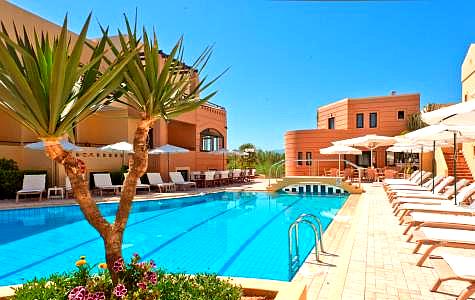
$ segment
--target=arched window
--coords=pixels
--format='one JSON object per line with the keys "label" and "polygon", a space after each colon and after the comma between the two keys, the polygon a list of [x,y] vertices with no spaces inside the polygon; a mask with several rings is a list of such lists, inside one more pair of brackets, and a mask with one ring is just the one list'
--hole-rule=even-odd
{"label": "arched window", "polygon": [[214,129],[204,129],[200,134],[200,149],[202,152],[206,152],[217,151],[223,148],[224,148],[224,140],[223,135],[216,130]]}

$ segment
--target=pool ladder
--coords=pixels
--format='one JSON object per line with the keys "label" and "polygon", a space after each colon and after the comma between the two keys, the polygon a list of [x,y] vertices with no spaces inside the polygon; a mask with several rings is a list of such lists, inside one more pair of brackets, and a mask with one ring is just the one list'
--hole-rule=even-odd
{"label": "pool ladder", "polygon": [[[323,242],[322,238],[323,228],[321,222],[319,218],[312,214],[302,213],[289,227],[288,234],[289,274],[289,281],[299,268],[300,259],[299,250],[299,224],[306,224],[310,226],[313,231],[314,235],[314,245],[315,249],[316,261],[320,262],[319,255],[318,244],[320,247],[320,251],[324,254]],[[294,253],[294,240],[295,242],[295,256]]]}

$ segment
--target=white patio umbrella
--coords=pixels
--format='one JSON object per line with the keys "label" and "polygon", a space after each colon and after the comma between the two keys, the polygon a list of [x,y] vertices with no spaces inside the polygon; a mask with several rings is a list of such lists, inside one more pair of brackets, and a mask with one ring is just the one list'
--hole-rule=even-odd
{"label": "white patio umbrella", "polygon": [[475,101],[468,101],[441,108],[433,111],[421,114],[421,117],[424,122],[430,125],[440,124],[447,125],[452,125],[459,126],[468,125],[470,126],[475,125]]}
{"label": "white patio umbrella", "polygon": [[370,163],[371,169],[373,166],[373,150],[379,147],[385,146],[389,146],[395,143],[396,139],[393,137],[383,136],[372,134],[363,136],[334,142],[332,143],[336,145],[356,146],[360,147],[364,147],[370,150]]}
{"label": "white patio umbrella", "polygon": [[151,155],[160,154],[167,154],[167,158],[168,162],[167,167],[167,175],[169,171],[170,152],[171,153],[184,153],[189,152],[189,150],[184,148],[168,144],[164,145],[160,146],[151,150],[150,149],[148,153]]}
{"label": "white patio umbrella", "polygon": [[104,146],[99,148],[100,150],[105,151],[118,151],[122,152],[122,165],[124,165],[125,161],[125,154],[128,153],[133,153],[133,145],[127,142],[123,141],[120,142]]}
{"label": "white patio umbrella", "polygon": [[[64,139],[60,141],[60,143],[65,151],[81,151],[81,148],[71,143],[65,139]],[[45,148],[44,141],[32,143],[25,145],[25,148],[33,150],[39,150],[43,151]],[[56,162],[52,160],[51,161],[52,180],[53,185],[56,185],[57,181]]]}
{"label": "white patio umbrella", "polygon": [[350,154],[354,155],[358,155],[362,154],[362,151],[358,149],[351,147],[343,145],[332,145],[332,146],[325,148],[320,149],[320,153],[323,154],[327,155],[332,154],[338,154],[338,172],[340,172],[341,160],[341,155]]}
{"label": "white patio umbrella", "polygon": [[457,156],[457,142],[469,142],[475,140],[475,126],[452,126],[439,124],[428,126],[423,128],[409,133],[404,136],[407,138],[413,140],[417,142],[433,142],[434,148],[435,150],[435,142],[442,142],[449,143],[453,140],[454,153],[454,157],[453,164],[455,181],[454,185],[455,193],[454,201],[457,205],[457,185],[456,187],[457,176],[456,172],[457,172],[456,166]]}

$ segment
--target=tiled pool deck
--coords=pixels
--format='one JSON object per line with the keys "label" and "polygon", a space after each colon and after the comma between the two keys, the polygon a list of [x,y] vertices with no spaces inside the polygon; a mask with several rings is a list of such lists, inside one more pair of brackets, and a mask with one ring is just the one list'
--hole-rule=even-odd
{"label": "tiled pool deck", "polygon": [[[306,283],[308,288],[308,299],[330,300],[339,299],[454,299],[467,285],[459,282],[448,282],[443,284],[437,293],[431,293],[430,289],[438,277],[437,271],[429,260],[425,263],[425,267],[417,267],[416,262],[421,254],[411,254],[415,243],[407,243],[402,233],[403,229],[392,214],[392,210],[381,186],[368,184],[364,186],[366,193],[359,195],[351,195],[324,235],[324,250],[328,253],[323,253],[320,258],[326,264],[316,263],[314,253],[312,253],[293,280]],[[51,200],[43,202],[30,201],[17,205],[12,201],[0,201],[0,208],[41,206],[46,205],[58,205],[66,203],[74,203],[74,200]],[[160,197],[183,196],[203,192],[223,190],[222,188],[213,189],[198,189],[197,191],[161,194],[148,194],[138,195],[136,199],[147,199]],[[265,190],[268,181],[257,179],[254,183],[227,187],[228,190]],[[105,197],[100,201],[116,201],[118,197]],[[464,254],[474,256],[475,251],[465,250]]]}
{"label": "tiled pool deck", "polygon": [[[335,256],[322,255],[321,260],[329,265],[325,266],[315,262],[315,256],[311,255],[294,279],[306,281],[308,288],[308,299],[330,300],[337,299],[381,299],[454,299],[468,284],[453,281],[444,283],[439,289],[438,293],[429,292],[438,277],[437,271],[430,260],[426,261],[425,267],[417,267],[416,263],[421,254],[411,254],[415,244],[404,241],[406,237],[402,235],[403,227],[399,225],[393,214],[382,187],[368,184],[365,188],[366,192],[360,196],[351,196],[327,230],[323,238],[325,250]],[[457,250],[445,248],[444,251],[461,252],[466,255],[475,256],[475,251],[465,250]]]}

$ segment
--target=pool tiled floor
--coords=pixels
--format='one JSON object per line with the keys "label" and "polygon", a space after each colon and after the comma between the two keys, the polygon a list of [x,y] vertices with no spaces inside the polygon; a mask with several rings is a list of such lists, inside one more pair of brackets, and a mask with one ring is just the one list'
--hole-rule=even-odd
{"label": "pool tiled floor", "polygon": [[[382,187],[368,184],[365,188],[367,192],[359,196],[351,196],[336,218],[327,230],[324,237],[325,250],[333,255],[322,255],[321,260],[329,265],[320,264],[315,262],[315,258],[311,255],[293,280],[304,281],[308,286],[308,299],[330,300],[337,299],[349,299],[353,300],[362,299],[454,299],[467,285],[460,282],[448,282],[443,284],[437,293],[429,292],[438,277],[437,271],[429,260],[424,267],[417,267],[416,263],[421,254],[411,254],[415,243],[407,243],[402,233],[403,227],[399,225],[386,198]],[[466,255],[475,255],[475,251],[447,249],[443,251],[462,252]]]}

